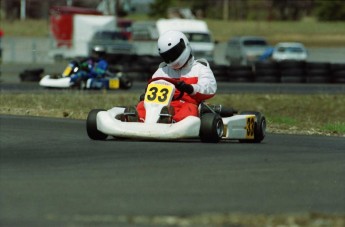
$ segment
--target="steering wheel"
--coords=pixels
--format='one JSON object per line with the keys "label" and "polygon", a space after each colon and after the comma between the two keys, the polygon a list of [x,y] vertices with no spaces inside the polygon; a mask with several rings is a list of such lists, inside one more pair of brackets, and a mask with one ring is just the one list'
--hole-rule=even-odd
{"label": "steering wheel", "polygon": [[[171,78],[163,77],[155,77],[157,78],[153,78],[148,81],[148,85],[149,84],[152,82],[159,80],[163,80],[171,83],[176,87],[176,86],[179,81],[175,79]],[[177,97],[174,96],[172,100],[178,100],[182,98],[184,94],[184,91],[180,91],[179,89],[180,93]]]}

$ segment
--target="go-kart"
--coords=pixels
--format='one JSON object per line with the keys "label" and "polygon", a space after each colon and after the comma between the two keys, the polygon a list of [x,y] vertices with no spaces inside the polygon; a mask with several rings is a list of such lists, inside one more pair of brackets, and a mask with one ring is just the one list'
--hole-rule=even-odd
{"label": "go-kart", "polygon": [[89,89],[108,89],[112,90],[119,89],[127,89],[131,88],[133,84],[133,80],[125,75],[121,72],[113,72],[109,70],[106,71],[105,76],[95,78],[90,76],[79,76],[78,72],[82,70],[87,71],[87,67],[82,67],[79,61],[75,60],[70,62],[66,67],[61,75],[46,75],[39,81],[39,85],[46,88],[66,88]]}
{"label": "go-kart", "polygon": [[167,117],[166,113],[161,114],[163,107],[169,106],[172,100],[181,98],[183,94],[181,91],[179,97],[174,97],[176,80],[168,78],[159,77],[150,80],[146,89],[144,97],[144,105],[146,114],[144,122],[130,122],[125,120],[122,116],[127,114],[124,107],[115,107],[108,110],[98,109],[94,109],[89,112],[86,123],[87,135],[94,140],[105,140],[108,136],[112,136],[116,138],[123,138],[153,140],[175,140],[193,138],[200,138],[201,142],[212,143],[216,143],[222,140],[238,140],[241,142],[250,142],[259,143],[265,138],[266,122],[265,117],[260,112],[252,111],[246,111],[239,113],[231,108],[225,109],[220,107],[216,108],[203,102],[199,105],[199,117],[193,116],[189,116],[179,122],[161,123],[161,119]]}

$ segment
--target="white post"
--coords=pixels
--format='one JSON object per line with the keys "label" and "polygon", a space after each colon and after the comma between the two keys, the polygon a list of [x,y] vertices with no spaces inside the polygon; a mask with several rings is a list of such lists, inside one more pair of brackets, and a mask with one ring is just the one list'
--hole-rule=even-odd
{"label": "white post", "polygon": [[227,0],[223,0],[223,20],[228,21],[229,17],[229,1]]}
{"label": "white post", "polygon": [[37,48],[36,41],[34,40],[32,40],[32,62],[34,62],[35,63],[37,59]]}
{"label": "white post", "polygon": [[20,18],[21,20],[25,20],[26,18],[26,0],[21,0],[20,3]]}

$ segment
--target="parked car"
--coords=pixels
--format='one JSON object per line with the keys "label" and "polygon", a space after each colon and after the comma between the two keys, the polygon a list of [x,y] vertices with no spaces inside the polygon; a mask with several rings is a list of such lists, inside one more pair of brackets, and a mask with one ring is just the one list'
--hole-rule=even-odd
{"label": "parked car", "polygon": [[128,41],[128,36],[122,32],[120,31],[116,31],[102,30],[104,31],[99,31],[94,34],[90,42],[89,43],[89,54],[91,54],[92,50],[95,46],[101,46],[105,49],[107,54],[129,54],[133,53],[133,49],[134,47],[132,43]]}
{"label": "parked car", "polygon": [[204,58],[210,62],[214,62],[214,54],[215,42],[206,22],[202,20],[173,18],[174,19],[160,19],[156,21],[140,21],[133,23],[132,30],[132,39],[134,44],[136,48],[136,54],[141,55],[158,55],[157,46],[157,40],[161,34],[169,30],[177,30],[183,32],[187,37],[190,43],[195,58]]}
{"label": "parked car", "polygon": [[270,47],[266,39],[262,37],[252,36],[242,36],[240,37],[234,37],[229,40],[227,44],[227,48],[225,58],[229,61],[230,65],[251,65],[258,61],[260,56],[264,53],[266,49]]}
{"label": "parked car", "polygon": [[304,61],[306,60],[308,56],[307,51],[303,44],[302,43],[294,42],[281,42],[276,45],[273,52],[272,56],[272,60],[277,61],[289,60]]}

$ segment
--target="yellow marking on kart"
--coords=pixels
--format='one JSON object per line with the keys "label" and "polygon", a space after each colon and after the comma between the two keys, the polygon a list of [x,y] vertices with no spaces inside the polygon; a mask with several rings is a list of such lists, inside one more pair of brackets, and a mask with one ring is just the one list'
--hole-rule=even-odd
{"label": "yellow marking on kart", "polygon": [[120,87],[120,83],[118,78],[114,78],[116,79],[109,79],[109,89],[118,89]]}
{"label": "yellow marking on kart", "polygon": [[169,103],[170,99],[173,94],[173,86],[164,84],[160,84],[152,83],[148,85],[147,90],[145,96],[145,102],[149,102],[154,103],[166,105]]}
{"label": "yellow marking on kart", "polygon": [[246,127],[245,125],[246,133],[246,139],[254,139],[254,135],[255,121],[255,116],[248,116],[246,119]]}
{"label": "yellow marking on kart", "polygon": [[222,137],[226,137],[227,135],[228,126],[226,125],[224,125],[223,128],[223,133]]}
{"label": "yellow marking on kart", "polygon": [[62,74],[63,78],[64,77],[70,76],[68,75],[71,73],[72,69],[72,68],[69,64],[65,69]]}

